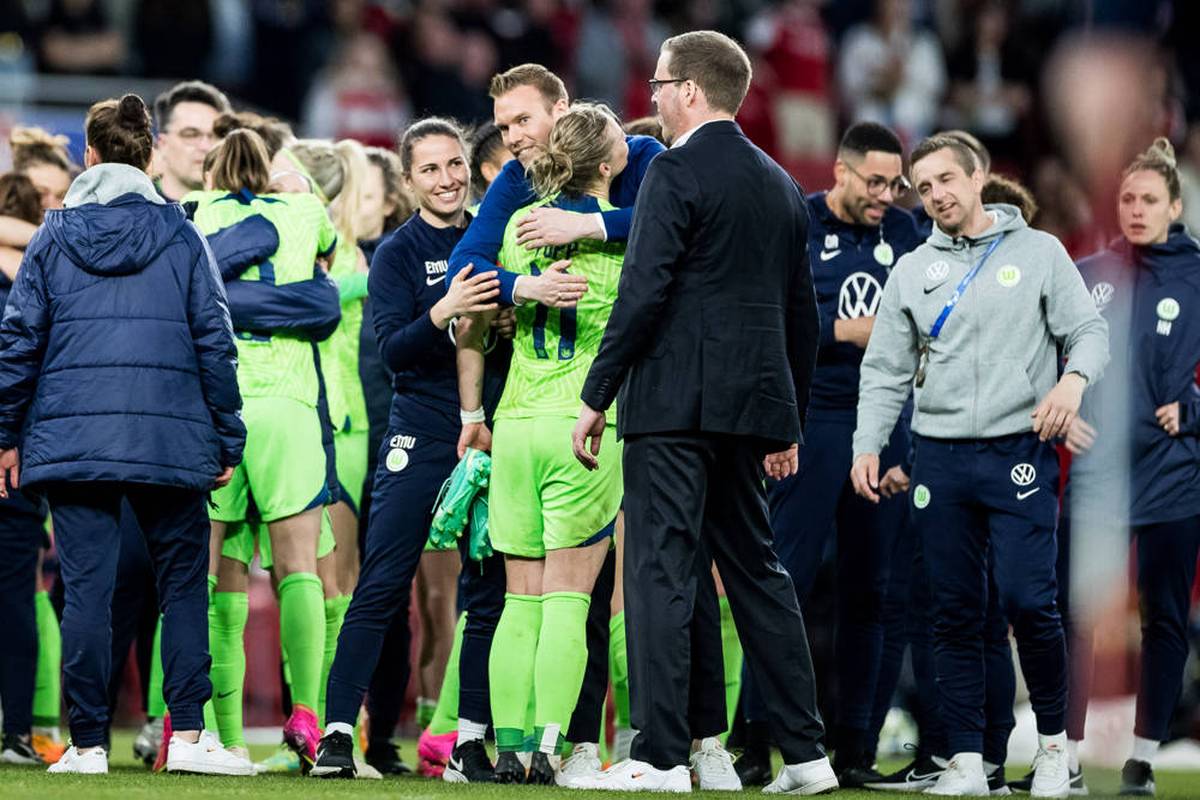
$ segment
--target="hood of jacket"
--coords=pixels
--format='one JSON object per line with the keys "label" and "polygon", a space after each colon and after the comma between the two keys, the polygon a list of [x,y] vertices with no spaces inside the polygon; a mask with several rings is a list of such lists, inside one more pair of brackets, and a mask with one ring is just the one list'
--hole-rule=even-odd
{"label": "hood of jacket", "polygon": [[970,243],[976,244],[989,242],[1001,235],[1028,227],[1019,209],[1013,205],[998,203],[986,205],[985,209],[993,224],[977,237],[953,237],[943,231],[935,224],[928,240],[929,244],[937,249],[948,250],[960,249]]}
{"label": "hood of jacket", "polygon": [[186,216],[178,204],[164,202],[146,173],[131,166],[120,164],[100,164],[85,171],[74,180],[64,200],[64,209],[47,212],[45,219],[46,231],[76,266],[89,273],[105,275],[124,275],[139,272],[151,263],[175,237],[186,222]]}

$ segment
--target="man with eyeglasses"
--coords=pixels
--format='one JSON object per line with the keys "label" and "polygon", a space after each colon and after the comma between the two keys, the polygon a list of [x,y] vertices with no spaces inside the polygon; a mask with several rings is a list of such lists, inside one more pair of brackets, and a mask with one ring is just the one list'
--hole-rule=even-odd
{"label": "man with eyeglasses", "polygon": [[[904,521],[903,500],[888,500],[879,508],[856,496],[848,479],[861,362],[888,275],[897,258],[919,246],[920,238],[911,215],[893,204],[910,190],[903,173],[902,146],[896,134],[884,126],[864,121],[849,128],[841,140],[833,170],[834,187],[809,196],[808,251],[821,319],[821,330],[804,443],[800,449],[798,473],[773,485],[768,498],[776,552],[793,579],[798,598],[804,603],[813,587],[831,533],[837,532],[836,630],[835,659],[838,687],[831,743],[835,753],[834,767],[842,787],[857,787],[881,777],[872,769],[873,753],[867,753],[866,741],[883,647],[882,611],[888,576],[888,555]],[[748,670],[743,677],[742,707],[747,721],[747,749],[735,764],[744,785],[763,784],[770,779],[770,754],[766,730],[767,708],[773,698],[762,696],[759,684]],[[907,449],[907,436],[902,423],[883,457],[887,465],[899,464]]]}
{"label": "man with eyeglasses", "polygon": [[218,140],[213,130],[214,123],[219,114],[231,112],[230,103],[224,94],[215,87],[201,81],[188,81],[177,84],[158,96],[154,104],[154,114],[157,134],[154,155],[154,171],[158,178],[157,184],[160,192],[166,199],[177,201],[189,192],[203,188],[203,161],[208,152],[216,146]]}

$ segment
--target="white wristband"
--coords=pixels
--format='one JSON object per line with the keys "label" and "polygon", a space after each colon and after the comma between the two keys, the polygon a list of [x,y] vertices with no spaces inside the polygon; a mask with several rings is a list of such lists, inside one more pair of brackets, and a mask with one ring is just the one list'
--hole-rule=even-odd
{"label": "white wristband", "polygon": [[472,411],[468,411],[460,408],[460,419],[463,424],[473,424],[484,423],[486,420],[486,415],[482,407]]}

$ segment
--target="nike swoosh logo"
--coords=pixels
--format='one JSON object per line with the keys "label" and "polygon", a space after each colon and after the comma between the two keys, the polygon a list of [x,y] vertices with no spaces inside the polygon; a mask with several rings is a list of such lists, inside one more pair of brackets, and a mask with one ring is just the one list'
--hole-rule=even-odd
{"label": "nike swoosh logo", "polygon": [[439,284],[444,282],[444,275],[439,275],[425,278],[428,286],[435,286]]}
{"label": "nike swoosh logo", "polygon": [[822,251],[820,254],[820,260],[824,262],[824,261],[828,261],[836,256],[840,255],[840,249],[835,251],[829,252]]}
{"label": "nike swoosh logo", "polygon": [[924,288],[923,290],[924,294],[928,295],[929,294],[937,289],[938,287],[934,286],[936,287],[928,288]]}
{"label": "nike swoosh logo", "polygon": [[906,781],[911,782],[918,782],[930,780],[934,780],[940,777],[941,772],[936,772],[925,774],[919,774],[914,770],[909,772],[906,777]]}
{"label": "nike swoosh logo", "polygon": [[1024,492],[1018,492],[1016,496],[1018,500],[1023,500],[1035,493],[1040,491],[1040,486],[1031,490]]}
{"label": "nike swoosh logo", "polygon": [[448,767],[456,771],[461,772],[463,767],[462,760],[457,760],[452,757],[448,761]]}
{"label": "nike swoosh logo", "polygon": [[236,693],[236,690],[230,690],[230,691],[217,694],[217,699],[224,699]]}

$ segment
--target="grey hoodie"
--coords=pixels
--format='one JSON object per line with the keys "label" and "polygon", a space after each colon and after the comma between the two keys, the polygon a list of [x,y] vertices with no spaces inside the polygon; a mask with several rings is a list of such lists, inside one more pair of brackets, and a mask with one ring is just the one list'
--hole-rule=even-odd
{"label": "grey hoodie", "polygon": [[135,193],[152,202],[161,204],[166,202],[157,191],[150,177],[143,171],[129,165],[117,163],[101,163],[84,171],[73,180],[63,202],[65,207],[70,208],[90,203],[107,204],[116,198],[125,194]]}
{"label": "grey hoodie", "polygon": [[[1058,380],[1058,344],[1068,356],[1066,371],[1078,372],[1094,385],[1108,361],[1107,326],[1062,244],[1054,236],[1027,227],[1017,208],[1002,203],[985,207],[995,223],[976,239],[952,238],[935,227],[927,242],[899,259],[887,282],[862,364],[856,429],[853,442],[854,454],[879,453],[886,443],[912,387],[916,396],[912,430],[923,436],[952,439],[983,439],[1031,431],[1034,407]],[[1005,236],[961,297],[935,340],[930,337],[931,329],[960,282],[1000,234]],[[926,348],[923,385],[913,387]]]}

